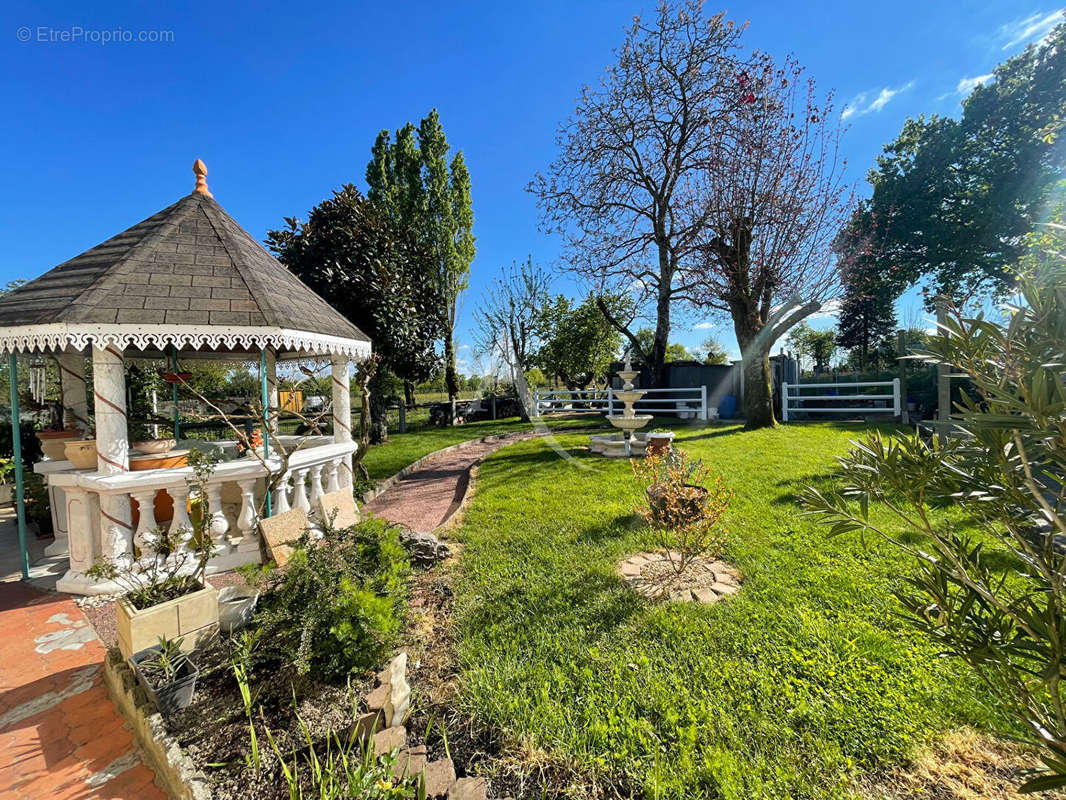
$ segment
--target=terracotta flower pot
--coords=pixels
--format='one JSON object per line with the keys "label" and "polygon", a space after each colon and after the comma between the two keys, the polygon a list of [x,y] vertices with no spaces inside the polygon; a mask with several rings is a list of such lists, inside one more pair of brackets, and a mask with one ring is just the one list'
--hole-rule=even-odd
{"label": "terracotta flower pot", "polygon": [[140,454],[149,455],[155,455],[167,453],[174,449],[176,445],[176,440],[172,438],[167,439],[154,439],[135,442],[132,445],[132,449]]}
{"label": "terracotta flower pot", "polygon": [[80,440],[66,441],[64,447],[64,455],[74,468],[81,470],[97,469],[96,439],[82,439]]}
{"label": "terracotta flower pot", "polygon": [[37,432],[36,436],[40,442],[43,454],[47,459],[60,461],[65,459],[65,445],[67,441],[80,438],[83,434],[80,430],[71,428],[59,430],[44,430]]}
{"label": "terracotta flower pot", "polygon": [[664,452],[668,450],[675,435],[674,432],[651,432],[647,434],[647,450],[648,454]]}

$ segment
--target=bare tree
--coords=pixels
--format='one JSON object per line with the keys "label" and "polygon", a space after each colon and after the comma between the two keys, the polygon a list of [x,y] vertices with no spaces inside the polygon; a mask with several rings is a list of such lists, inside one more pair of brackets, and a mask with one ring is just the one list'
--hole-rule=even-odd
{"label": "bare tree", "polygon": [[663,1],[653,21],[636,20],[597,88],[584,87],[573,116],[557,132],[558,155],[545,176],[538,174],[528,188],[539,197],[543,228],[566,237],[568,268],[592,284],[597,293],[634,292],[642,308],[654,309],[655,332],[650,352],[640,345],[633,322],[621,319],[605,307],[600,308],[654,373],[659,384],[665,383],[665,356],[671,324],[671,304],[693,299],[691,284],[683,280],[682,263],[698,252],[710,209],[699,190],[705,169],[721,135],[719,129],[741,103],[742,95],[736,91],[736,74],[742,70],[737,47],[741,29],[720,15],[705,17],[700,0],[686,0],[677,10]]}
{"label": "bare tree", "polygon": [[497,277],[485,293],[481,307],[475,314],[478,327],[478,349],[487,355],[498,354],[507,365],[522,404],[523,418],[527,418],[533,402],[525,378],[525,373],[532,365],[536,332],[542,309],[547,304],[550,279],[546,271],[533,262],[531,255],[524,264],[515,263]]}
{"label": "bare tree", "polygon": [[820,309],[822,302],[839,292],[831,245],[852,206],[852,195],[843,180],[844,163],[839,156],[840,119],[833,112],[832,95],[819,102],[813,81],[803,76],[803,68],[790,56],[779,67],[767,54],[756,54],[748,68],[735,76],[734,89],[740,101],[727,125],[719,126],[694,204],[706,224],[699,246],[700,256],[684,273],[700,303],[730,314],[744,364],[744,410],[748,427],[774,426],[769,355],[772,345],[795,324]]}

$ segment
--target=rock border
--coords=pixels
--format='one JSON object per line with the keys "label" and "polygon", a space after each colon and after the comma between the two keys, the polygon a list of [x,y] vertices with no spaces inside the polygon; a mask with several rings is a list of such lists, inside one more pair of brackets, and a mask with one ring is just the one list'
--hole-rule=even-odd
{"label": "rock border", "polygon": [[649,580],[643,573],[645,567],[681,558],[676,551],[651,551],[631,555],[620,562],[617,569],[619,576],[637,593],[650,601],[693,602],[709,605],[717,602],[724,597],[736,594],[740,590],[741,576],[737,569],[722,560],[697,557],[690,563],[689,569],[701,569],[710,575],[700,585],[690,588],[673,588],[658,581]]}
{"label": "rock border", "polygon": [[212,794],[208,780],[183,750],[175,737],[169,735],[162,717],[139,684],[131,668],[118,650],[112,647],[104,659],[103,674],[108,694],[119,713],[130,726],[137,744],[147,764],[151,768],[162,787],[173,800],[211,800]]}

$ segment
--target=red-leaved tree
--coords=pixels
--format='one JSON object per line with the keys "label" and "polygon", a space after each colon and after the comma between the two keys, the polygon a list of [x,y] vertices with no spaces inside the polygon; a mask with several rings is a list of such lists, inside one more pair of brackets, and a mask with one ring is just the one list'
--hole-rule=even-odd
{"label": "red-leaved tree", "polygon": [[686,264],[685,279],[702,305],[730,314],[744,364],[744,414],[749,428],[775,425],[769,357],[771,346],[793,326],[821,308],[822,303],[839,292],[831,244],[852,207],[852,193],[843,180],[844,163],[839,154],[840,119],[830,96],[819,100],[813,83],[792,56],[779,65],[767,54],[757,53],[727,79],[739,101],[728,118],[713,121],[713,146],[691,202],[705,219],[698,258]]}

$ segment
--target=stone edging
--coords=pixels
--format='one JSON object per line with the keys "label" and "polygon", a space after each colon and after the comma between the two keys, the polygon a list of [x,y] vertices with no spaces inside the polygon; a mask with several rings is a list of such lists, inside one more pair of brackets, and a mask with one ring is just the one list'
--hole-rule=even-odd
{"label": "stone edging", "polygon": [[690,577],[690,584],[679,588],[673,581],[649,579],[643,572],[648,568],[660,568],[672,561],[680,561],[680,554],[675,551],[650,551],[631,555],[620,562],[617,567],[618,574],[632,589],[647,600],[692,601],[705,604],[712,604],[723,598],[738,593],[742,577],[735,567],[721,560],[713,560],[698,556],[691,562],[685,575]]}
{"label": "stone edging", "polygon": [[157,711],[137,681],[133,671],[117,650],[111,649],[106,656],[103,669],[104,681],[109,695],[120,714],[130,726],[135,740],[147,764],[156,775],[157,780],[172,800],[211,800],[212,795],[208,780],[181,748],[177,740],[168,733],[161,714]]}

